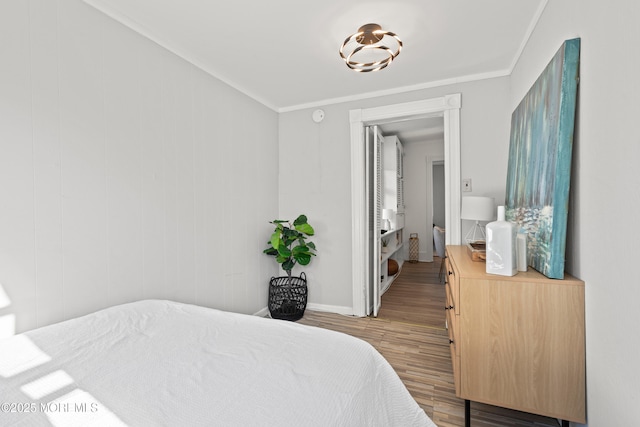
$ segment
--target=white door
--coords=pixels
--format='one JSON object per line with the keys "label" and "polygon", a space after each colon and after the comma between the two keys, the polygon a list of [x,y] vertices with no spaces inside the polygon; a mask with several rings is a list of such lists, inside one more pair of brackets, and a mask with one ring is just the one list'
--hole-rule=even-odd
{"label": "white door", "polygon": [[381,226],[380,221],[382,209],[382,173],[383,169],[382,160],[382,144],[383,138],[377,126],[370,126],[365,129],[365,141],[367,186],[366,193],[367,198],[366,203],[368,212],[367,219],[368,240],[367,251],[368,265],[366,279],[368,284],[367,301],[367,313],[372,312],[374,317],[377,317],[381,302],[380,284],[380,252]]}

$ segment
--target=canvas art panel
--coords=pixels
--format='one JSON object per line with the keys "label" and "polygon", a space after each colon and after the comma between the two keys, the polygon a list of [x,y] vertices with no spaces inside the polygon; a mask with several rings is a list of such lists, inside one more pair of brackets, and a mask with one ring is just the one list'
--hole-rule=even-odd
{"label": "canvas art panel", "polygon": [[580,38],[566,40],[512,114],[507,178],[506,219],[516,223],[518,230],[526,232],[528,265],[550,278],[560,279],[564,277],[565,254],[572,153],[578,78]]}

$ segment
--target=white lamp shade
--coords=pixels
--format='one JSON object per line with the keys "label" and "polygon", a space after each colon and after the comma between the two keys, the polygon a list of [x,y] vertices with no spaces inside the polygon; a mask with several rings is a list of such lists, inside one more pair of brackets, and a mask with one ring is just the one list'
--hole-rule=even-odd
{"label": "white lamp shade", "polygon": [[472,196],[467,196],[462,198],[461,219],[479,221],[491,221],[496,218],[494,202],[494,199],[490,197]]}

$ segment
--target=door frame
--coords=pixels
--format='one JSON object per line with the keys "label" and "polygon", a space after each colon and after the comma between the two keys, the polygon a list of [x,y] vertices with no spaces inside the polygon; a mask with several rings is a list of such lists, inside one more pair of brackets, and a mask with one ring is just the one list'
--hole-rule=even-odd
{"label": "door frame", "polygon": [[445,181],[446,225],[446,244],[459,243],[461,230],[460,219],[460,121],[461,93],[456,93],[437,98],[365,109],[350,110],[351,168],[352,222],[352,290],[353,294],[352,307],[354,316],[367,316],[367,265],[369,260],[366,259],[368,231],[366,225],[367,210],[365,193],[366,187],[364,126],[380,124],[401,120],[407,120],[442,116],[444,121]]}

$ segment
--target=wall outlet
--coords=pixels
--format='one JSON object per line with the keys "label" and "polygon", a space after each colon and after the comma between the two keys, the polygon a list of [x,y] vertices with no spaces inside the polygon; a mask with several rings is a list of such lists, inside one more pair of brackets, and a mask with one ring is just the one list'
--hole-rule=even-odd
{"label": "wall outlet", "polygon": [[472,190],[472,183],[471,179],[463,179],[462,182],[462,191],[465,192],[471,192]]}

